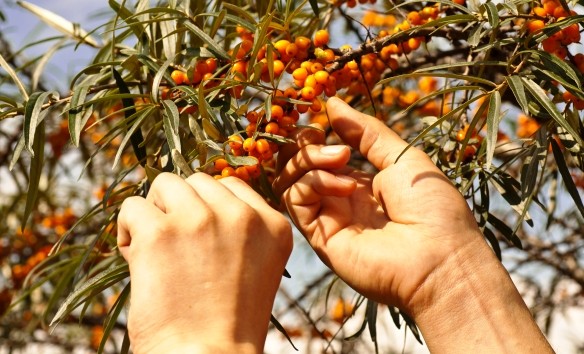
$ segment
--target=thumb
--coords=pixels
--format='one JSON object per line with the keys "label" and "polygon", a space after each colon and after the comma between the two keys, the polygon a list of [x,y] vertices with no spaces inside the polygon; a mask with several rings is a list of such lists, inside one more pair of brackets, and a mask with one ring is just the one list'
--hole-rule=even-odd
{"label": "thumb", "polygon": [[354,109],[340,99],[335,97],[330,97],[327,102],[326,110],[330,122],[333,129],[345,143],[349,144],[355,149],[359,150],[362,155],[378,169],[382,170],[394,163],[399,155],[409,145],[381,121],[376,118],[362,113]]}

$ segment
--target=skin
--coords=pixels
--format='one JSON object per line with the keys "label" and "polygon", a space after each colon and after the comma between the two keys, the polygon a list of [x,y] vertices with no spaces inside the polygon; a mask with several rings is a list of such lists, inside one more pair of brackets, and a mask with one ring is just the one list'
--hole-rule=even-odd
{"label": "skin", "polygon": [[[323,133],[312,129],[299,131],[296,144],[280,149],[279,176],[274,183],[274,191],[280,195],[293,221],[322,260],[355,290],[381,303],[397,306],[415,319],[431,351],[437,353],[545,353],[552,352],[508,275],[484,240],[464,199],[422,151],[412,148],[395,162],[407,144],[377,119],[357,112],[338,99],[330,98],[327,104],[331,126],[347,145],[325,146]],[[146,199],[134,197],[124,201],[118,220],[118,246],[130,266],[132,294],[128,325],[135,353],[261,353],[263,349],[270,313],[283,270],[292,248],[290,227],[282,215],[272,209],[246,184],[235,178],[216,180],[204,174],[195,174],[185,181],[175,175],[163,174],[156,178]],[[350,156],[350,148],[357,150],[381,172],[369,174],[346,166]]]}
{"label": "skin", "polygon": [[[354,110],[338,98],[330,98],[327,103],[327,112],[333,129],[347,146],[323,146],[323,137],[315,133],[303,139],[294,147],[284,151],[284,157],[288,158],[274,184],[277,193],[281,193],[291,218],[323,261],[349,285],[362,294],[381,303],[396,306],[410,314],[417,322],[430,350],[435,353],[478,352],[546,353],[552,350],[534,321],[509,276],[484,240],[472,214],[461,194],[421,150],[409,148],[396,163],[397,158],[407,146],[406,142],[377,119]],[[350,147],[358,151],[380,171],[375,174],[369,174],[345,166],[350,157]]]}
{"label": "skin", "polygon": [[199,172],[185,180],[173,174],[161,174],[154,181],[147,198],[133,197],[124,201],[118,220],[118,244],[122,254],[129,264],[132,290],[128,322],[130,338],[135,353],[262,353],[274,298],[292,247],[291,228],[287,220],[278,212],[269,207],[264,200],[242,181],[232,177],[218,180]]}

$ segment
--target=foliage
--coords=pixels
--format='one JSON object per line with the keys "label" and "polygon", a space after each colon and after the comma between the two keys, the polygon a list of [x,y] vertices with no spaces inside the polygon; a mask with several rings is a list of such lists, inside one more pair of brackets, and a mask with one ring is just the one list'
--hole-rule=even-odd
{"label": "foliage", "polygon": [[[579,53],[584,16],[575,1],[556,0],[454,1],[389,1],[382,4],[364,0],[256,1],[108,1],[112,19],[88,33],[61,17],[22,1],[21,5],[64,34],[35,43],[52,45],[43,55],[27,61],[0,36],[0,119],[1,129],[0,170],[14,183],[10,195],[0,200],[2,244],[0,248],[6,283],[0,297],[3,313],[12,305],[4,320],[4,336],[14,345],[26,345],[9,336],[16,328],[24,333],[58,323],[65,327],[79,322],[92,329],[94,349],[127,348],[127,338],[106,347],[110,332],[124,329],[123,307],[128,297],[127,268],[116,249],[116,216],[125,197],[146,194],[151,181],[163,170],[186,176],[198,170],[218,177],[235,176],[246,181],[276,207],[278,201],[270,190],[279,146],[288,143],[293,130],[315,123],[327,131],[329,141],[337,139],[328,126],[323,104],[327,97],[339,96],[360,110],[376,116],[414,145],[425,150],[467,199],[488,242],[500,258],[502,250],[513,246],[522,250],[512,266],[530,291],[535,315],[545,317],[548,330],[555,310],[583,303],[582,243],[583,133],[582,129],[584,54]],[[42,77],[47,63],[56,52],[68,45],[93,47],[94,60],[69,81],[70,92],[59,92]],[[365,310],[363,325],[355,338],[367,328],[375,342],[377,304],[356,296],[352,306],[340,298],[333,306],[332,319],[342,325],[362,306]],[[535,274],[521,271],[534,263],[553,270],[549,286],[545,288]],[[403,320],[417,337],[415,323],[392,307],[389,314],[398,327]],[[303,291],[304,298],[325,286],[324,280]],[[360,155],[353,155],[352,164],[371,169]],[[340,339],[317,329],[317,337],[330,342]],[[273,325],[286,333],[274,316]],[[79,185],[97,187],[92,193]],[[338,42],[354,39],[353,45]]]}

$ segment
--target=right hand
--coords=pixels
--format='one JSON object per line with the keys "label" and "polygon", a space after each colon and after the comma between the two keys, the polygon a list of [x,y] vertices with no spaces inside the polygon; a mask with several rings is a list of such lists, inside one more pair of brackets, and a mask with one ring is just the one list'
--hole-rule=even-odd
{"label": "right hand", "polygon": [[[275,191],[281,194],[292,219],[323,261],[348,284],[362,294],[379,302],[399,307],[411,313],[417,311],[416,305],[432,303],[437,279],[433,275],[447,263],[448,259],[469,249],[480,250],[483,254],[492,253],[482,238],[475,220],[464,199],[448,179],[432,162],[424,152],[415,148],[408,149],[396,164],[396,158],[409,145],[378,119],[356,111],[339,99],[329,98],[326,110],[333,129],[345,143],[356,149],[380,171],[376,174],[370,174],[345,166],[351,156],[348,146],[326,147],[305,142],[299,146],[284,166],[274,184]],[[312,142],[319,142],[323,138],[315,138]]]}

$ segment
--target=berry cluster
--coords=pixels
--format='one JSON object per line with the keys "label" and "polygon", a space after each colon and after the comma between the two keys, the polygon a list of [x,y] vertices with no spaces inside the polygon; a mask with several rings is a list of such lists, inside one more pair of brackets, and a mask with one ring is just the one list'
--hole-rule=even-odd
{"label": "berry cluster", "polygon": [[[576,11],[567,12],[557,0],[542,0],[541,6],[537,6],[532,9],[532,14],[538,18],[527,21],[527,28],[529,32],[535,34],[542,31],[545,26],[564,19],[568,16],[576,15]],[[581,37],[578,24],[576,23],[562,29],[556,32],[551,36],[542,42],[542,46],[545,51],[553,54],[561,59],[565,59],[568,55],[568,51],[567,47],[571,44],[580,42]]]}

